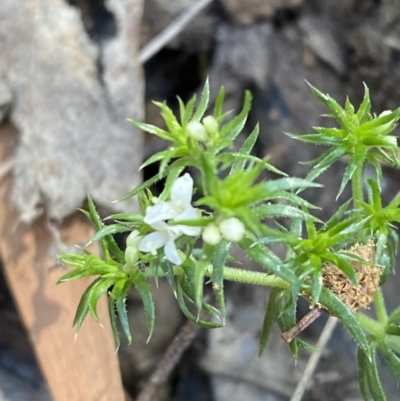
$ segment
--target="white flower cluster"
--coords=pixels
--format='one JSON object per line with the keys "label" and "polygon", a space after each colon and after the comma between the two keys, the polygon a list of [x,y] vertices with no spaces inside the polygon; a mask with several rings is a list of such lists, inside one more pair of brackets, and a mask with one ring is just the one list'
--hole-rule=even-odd
{"label": "white flower cluster", "polygon": [[144,217],[144,222],[153,228],[155,231],[148,234],[143,237],[138,235],[140,233],[135,230],[127,237],[127,247],[125,252],[126,270],[131,268],[139,261],[139,251],[146,253],[154,253],[163,246],[165,256],[170,262],[176,265],[181,265],[183,261],[176,247],[175,241],[182,235],[193,236],[198,236],[202,235],[203,240],[210,245],[217,245],[223,237],[230,241],[236,242],[241,240],[245,232],[245,228],[242,222],[234,217],[228,218],[221,221],[217,224],[210,224],[202,231],[202,227],[179,224],[169,224],[169,220],[174,220],[175,223],[180,221],[198,219],[201,215],[201,210],[192,206],[193,179],[190,175],[186,173],[175,181],[172,186],[171,191],[170,201],[159,201],[153,206],[149,206]]}
{"label": "white flower cluster", "polygon": [[148,207],[143,221],[157,231],[143,237],[138,247],[141,252],[150,252],[154,253],[159,248],[164,247],[164,253],[167,259],[172,263],[178,265],[182,264],[182,260],[175,245],[175,240],[183,235],[194,236],[199,236],[201,233],[201,227],[182,225],[169,225],[167,221],[172,219],[176,222],[182,220],[189,220],[199,218],[201,214],[200,210],[195,208],[191,205],[193,186],[193,180],[190,175],[186,173],[175,181],[171,189],[171,201],[159,201],[156,205]]}

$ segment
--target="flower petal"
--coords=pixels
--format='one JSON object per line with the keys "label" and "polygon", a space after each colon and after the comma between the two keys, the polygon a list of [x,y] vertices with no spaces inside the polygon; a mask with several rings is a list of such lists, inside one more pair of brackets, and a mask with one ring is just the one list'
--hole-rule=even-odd
{"label": "flower petal", "polygon": [[180,265],[182,264],[182,260],[179,255],[174,242],[172,239],[171,239],[166,242],[164,249],[165,255],[168,260],[172,263],[176,265]]}
{"label": "flower petal", "polygon": [[171,201],[174,203],[187,205],[191,203],[193,187],[193,180],[191,176],[187,173],[175,180],[174,184],[172,185],[171,192]]}
{"label": "flower petal", "polygon": [[151,225],[155,223],[173,218],[177,215],[177,213],[173,206],[170,202],[164,202],[162,201],[155,205],[147,207],[145,216],[144,217],[144,223]]}
{"label": "flower petal", "polygon": [[168,233],[165,231],[157,231],[144,236],[140,243],[138,247],[141,252],[152,252],[162,247],[169,239]]}
{"label": "flower petal", "polygon": [[178,227],[179,231],[183,234],[189,236],[199,236],[201,233],[202,229],[201,227],[193,226],[182,225],[178,225],[174,227]]}

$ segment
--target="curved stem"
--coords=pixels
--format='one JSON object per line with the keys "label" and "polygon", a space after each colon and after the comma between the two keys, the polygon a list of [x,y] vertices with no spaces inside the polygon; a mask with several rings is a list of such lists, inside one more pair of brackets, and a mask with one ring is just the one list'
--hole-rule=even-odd
{"label": "curved stem", "polygon": [[357,319],[362,328],[371,334],[376,338],[378,339],[382,339],[385,335],[385,326],[380,323],[374,320],[366,315],[362,313],[357,313]]}
{"label": "curved stem", "polygon": [[[223,276],[225,280],[243,283],[263,286],[276,287],[288,289],[290,288],[290,284],[276,276],[270,274],[242,269],[229,267],[225,267]],[[184,274],[184,270],[179,266],[174,266],[173,270],[175,275],[178,276]],[[150,277],[154,276],[154,271],[150,268],[146,268],[144,271],[145,276]],[[206,269],[205,274],[206,276],[210,277],[213,271],[213,268],[210,264]],[[164,276],[163,272],[159,271],[159,276]]]}

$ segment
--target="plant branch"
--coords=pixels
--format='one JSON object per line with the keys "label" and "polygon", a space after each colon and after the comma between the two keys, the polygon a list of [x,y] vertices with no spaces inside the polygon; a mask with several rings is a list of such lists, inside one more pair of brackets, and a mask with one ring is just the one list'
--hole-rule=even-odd
{"label": "plant branch", "polygon": [[[243,283],[263,286],[276,287],[288,289],[290,288],[290,284],[278,277],[267,273],[252,271],[244,269],[235,268],[229,267],[225,267],[223,276],[225,280]],[[173,271],[176,276],[180,276],[185,273],[182,268],[178,266],[174,266]],[[148,277],[154,276],[154,271],[150,268],[146,268],[144,271],[144,275]],[[210,265],[206,268],[205,275],[211,277],[214,268]],[[162,277],[164,275],[161,270],[158,275]]]}

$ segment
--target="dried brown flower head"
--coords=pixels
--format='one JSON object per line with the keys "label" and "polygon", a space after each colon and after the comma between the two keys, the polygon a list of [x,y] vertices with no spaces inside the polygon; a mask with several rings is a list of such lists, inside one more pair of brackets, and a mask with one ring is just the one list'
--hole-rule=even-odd
{"label": "dried brown flower head", "polygon": [[[353,267],[359,279],[359,286],[355,286],[350,280],[339,268],[332,264],[328,263],[323,266],[323,285],[330,290],[339,298],[353,311],[363,308],[367,308],[369,304],[373,301],[372,295],[379,288],[380,275],[381,271],[379,267],[355,261],[349,262]],[[373,240],[369,240],[366,244],[357,243],[348,250],[342,252],[354,254],[369,263],[374,263],[375,259],[375,244]]]}

